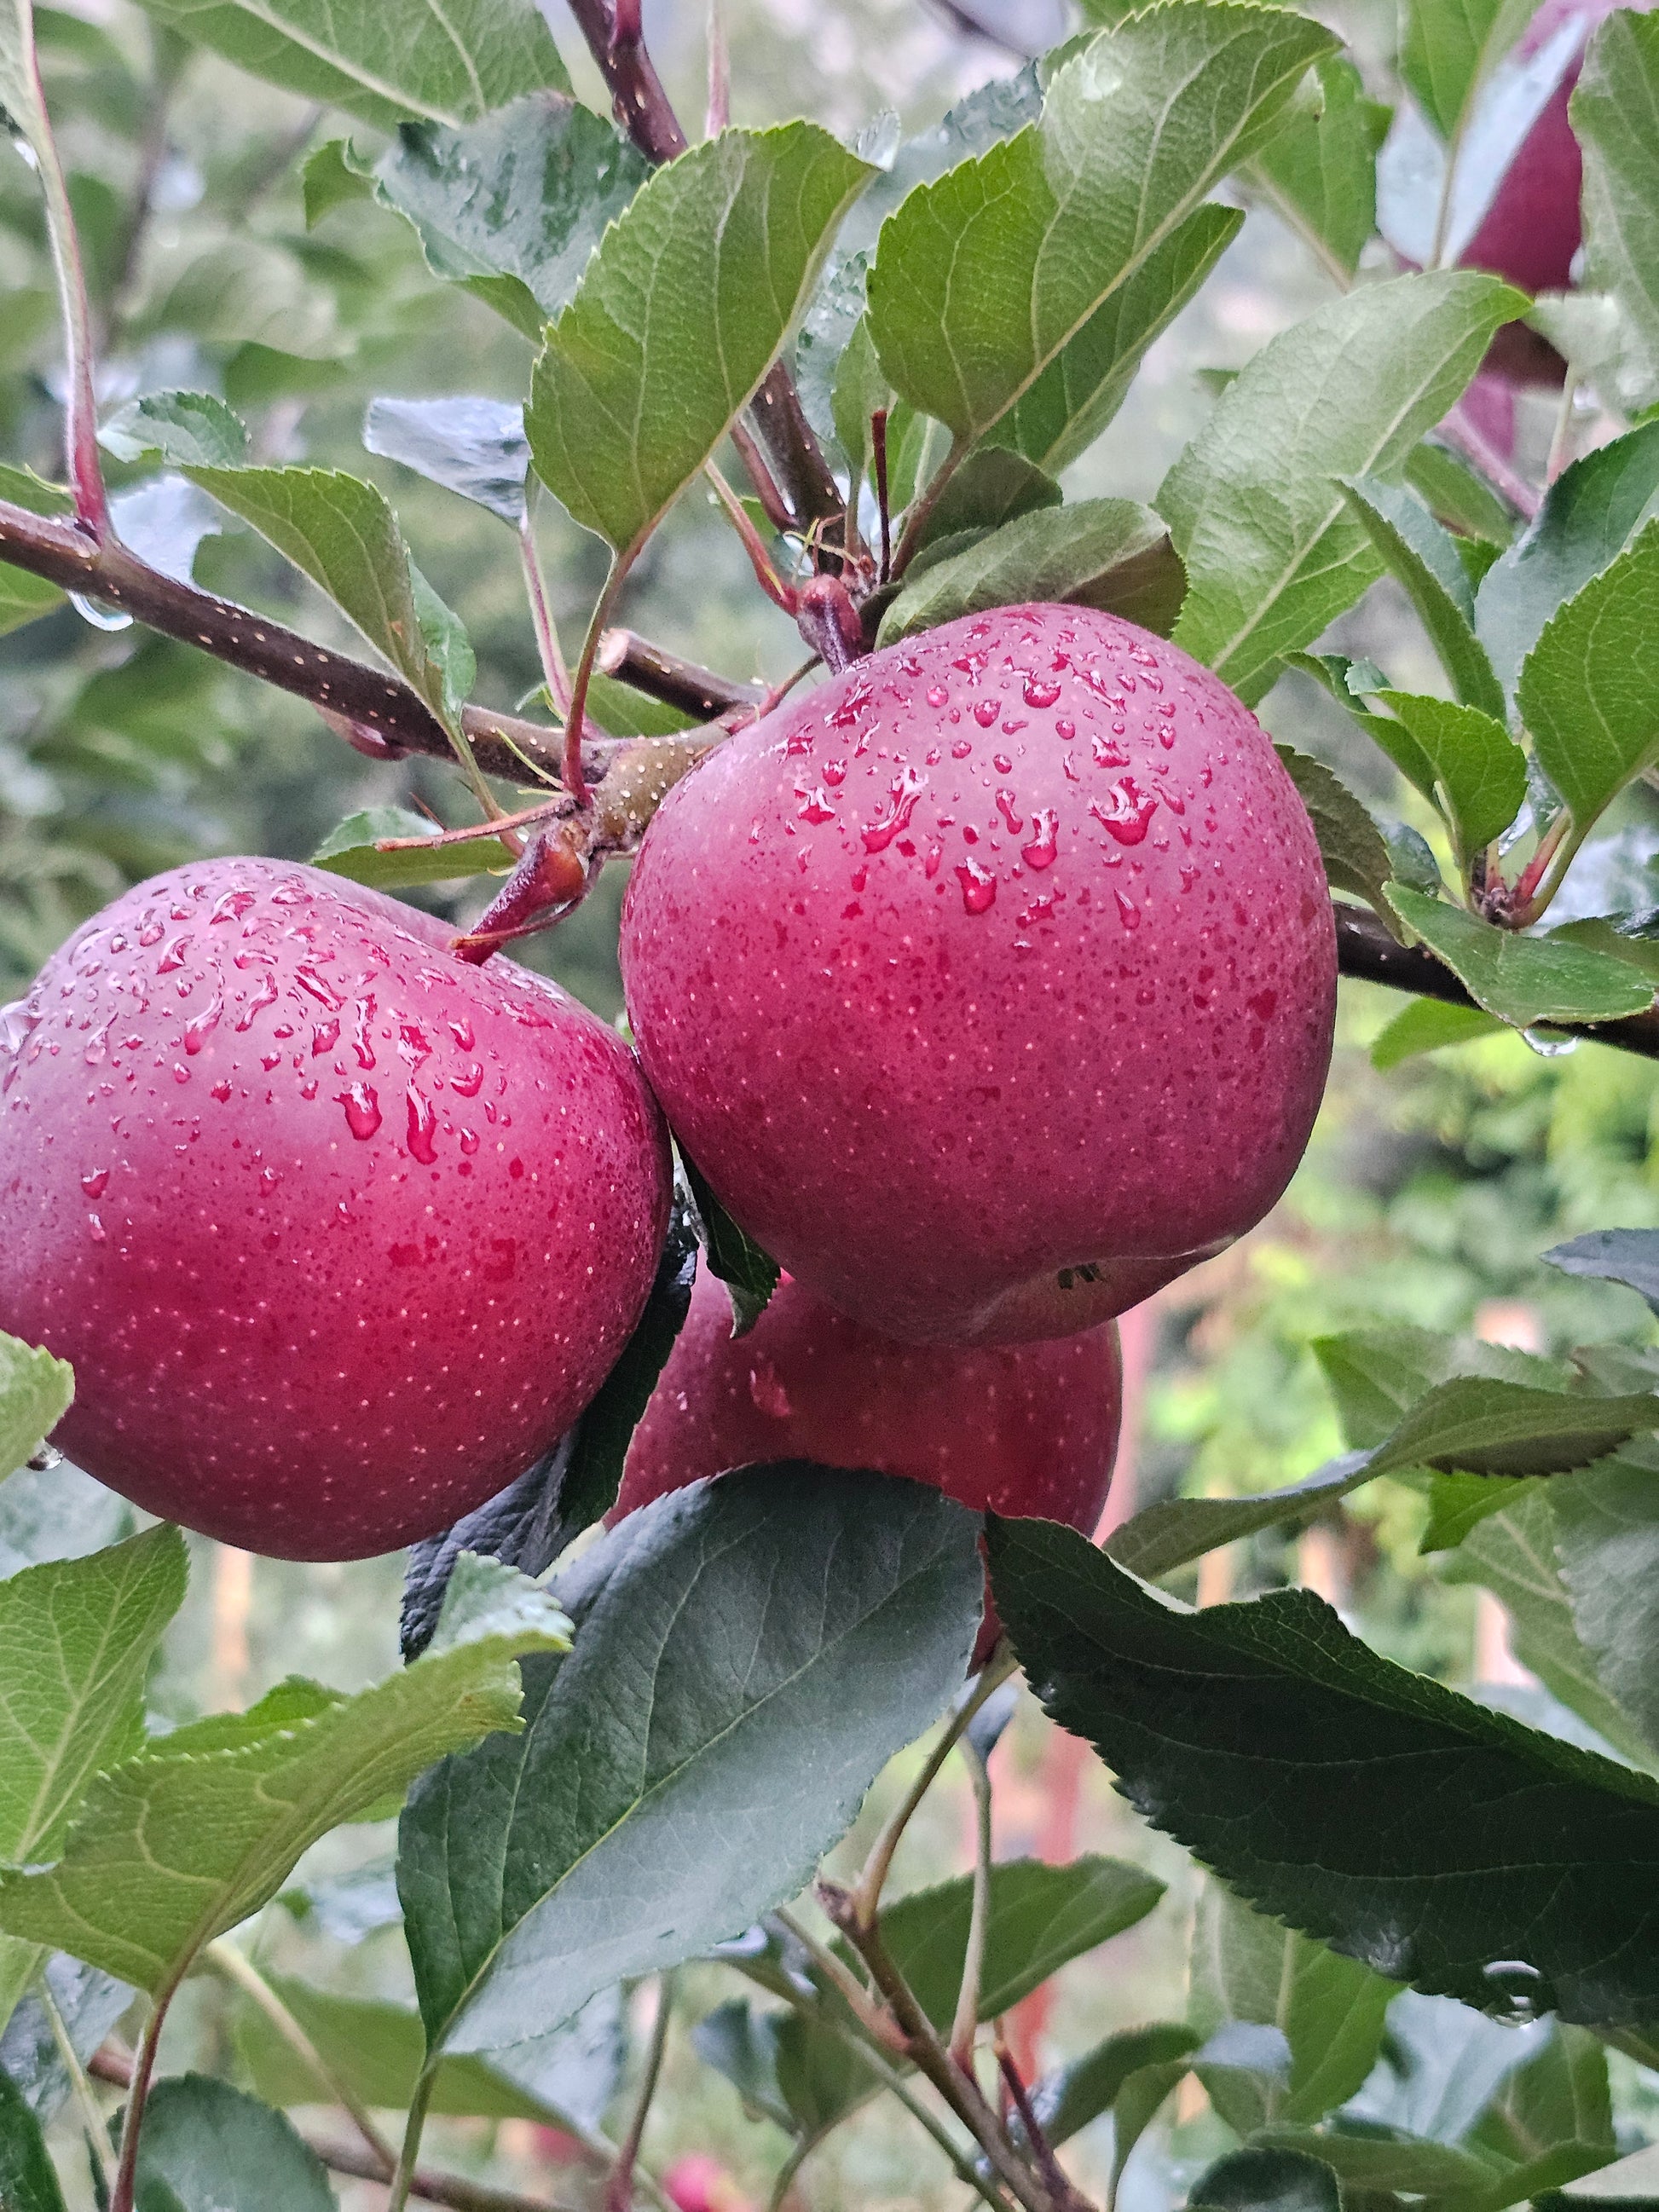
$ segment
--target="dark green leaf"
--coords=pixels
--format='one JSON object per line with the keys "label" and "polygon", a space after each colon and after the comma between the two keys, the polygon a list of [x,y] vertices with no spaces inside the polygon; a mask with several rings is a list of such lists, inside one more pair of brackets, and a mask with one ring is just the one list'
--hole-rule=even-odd
{"label": "dark green leaf", "polygon": [[343,819],[312,856],[312,865],[378,889],[392,890],[492,871],[502,873],[513,866],[514,857],[501,841],[481,828],[479,838],[458,844],[383,853],[376,849],[376,840],[433,836],[435,824],[406,807],[387,805],[363,810]]}
{"label": "dark green leaf", "polygon": [[1489,277],[1463,271],[1404,276],[1364,288],[1318,310],[1261,349],[1220,397],[1211,416],[1166,477],[1157,501],[1188,567],[1191,586],[1176,637],[1250,702],[1261,698],[1274,679],[1285,654],[1306,645],[1381,573],[1381,562],[1334,479],[1355,474],[1393,480],[1418,441],[1462,392],[1497,327],[1522,307],[1523,297]]}
{"label": "dark green leaf", "polygon": [[1007,447],[991,446],[979,449],[954,473],[930,515],[919,544],[927,545],[965,531],[989,532],[1035,511],[1059,507],[1063,498],[1060,485],[1038,466]]}
{"label": "dark green leaf", "polygon": [[1227,2154],[1210,2166],[1194,2184],[1188,2199],[1190,2208],[1217,2208],[1217,2212],[1340,2212],[1340,2198],[1336,2172],[1321,2159],[1297,2149],[1245,2148]]}
{"label": "dark green leaf", "polygon": [[74,1396],[74,1377],[70,1364],[0,1330],[0,1478],[22,1464],[64,1415]]}
{"label": "dark green leaf", "polygon": [[320,2160],[283,2116],[223,2081],[196,2073],[157,2082],[145,2106],[134,2191],[134,2212],[337,2212],[337,2203]]}
{"label": "dark green leaf", "polygon": [[872,173],[817,125],[798,121],[766,131],[726,131],[657,171],[606,232],[569,303],[550,329],[534,374],[526,425],[536,471],[575,518],[626,560],[709,457],[727,426],[755,392],[803,307],[836,225]]}
{"label": "dark green leaf", "polygon": [[779,1279],[780,1267],[732,1218],[690,1158],[682,1150],[679,1158],[684,1186],[710,1272],[726,1285],[733,1309],[733,1336],[744,1336],[754,1327],[769,1301]]}
{"label": "dark green leaf", "polygon": [[1194,210],[1162,245],[1115,290],[995,425],[991,435],[999,445],[1017,449],[1048,471],[1059,471],[1081,455],[1118,412],[1149,347],[1199,290],[1243,224],[1242,211],[1206,204]]}
{"label": "dark green leaf", "polygon": [[1405,81],[1443,138],[1453,140],[1479,86],[1525,27],[1533,11],[1529,0],[1408,0],[1403,15],[1400,70]]}
{"label": "dark green leaf", "polygon": [[[770,2119],[787,2132],[805,2131],[805,2118],[793,2110],[779,2080],[779,2038],[787,2016],[757,2011],[745,1998],[730,1999],[705,2015],[692,2029],[692,2042],[700,2057],[733,2083],[748,2111]],[[821,2029],[814,2039],[814,2048],[832,2055],[840,2048],[835,2037]]]}
{"label": "dark green leaf", "polygon": [[1632,409],[1649,406],[1659,395],[1659,20],[1622,9],[1602,23],[1591,45],[1570,106],[1573,129],[1584,149],[1583,200],[1586,252],[1585,283],[1615,298],[1627,336],[1627,355],[1618,380],[1620,398]]}
{"label": "dark green leaf", "polygon": [[1514,511],[1459,454],[1433,439],[1421,441],[1407,459],[1404,477],[1438,520],[1460,532],[1459,547],[1463,553],[1472,545],[1486,546],[1499,553],[1512,544],[1519,519]]}
{"label": "dark green leaf", "polygon": [[1145,1580],[1153,1580],[1220,1546],[1269,1527],[1306,1522],[1372,1476],[1367,1454],[1347,1453],[1299,1482],[1277,1490],[1229,1498],[1185,1498],[1160,1501],[1125,1521],[1107,1540],[1106,1548],[1119,1564]]}
{"label": "dark green leaf", "polygon": [[126,404],[100,428],[100,442],[118,459],[132,461],[149,453],[160,453],[170,465],[240,467],[246,459],[248,443],[247,428],[224,402],[208,393],[173,391],[150,394]]}
{"label": "dark green leaf", "polygon": [[1107,301],[1157,254],[1219,179],[1266,139],[1308,66],[1334,43],[1319,27],[1288,13],[1181,0],[1098,35],[1059,68],[1048,85],[1041,121],[913,191],[884,226],[868,284],[872,332],[887,375],[914,407],[948,425],[961,447],[983,436],[1030,387]]}
{"label": "dark green leaf", "polygon": [[1255,157],[1248,179],[1313,245],[1334,270],[1351,278],[1376,226],[1376,160],[1391,117],[1388,107],[1365,97],[1358,70],[1342,56],[1330,56],[1316,64],[1319,98],[1316,106],[1295,110]]}
{"label": "dark green leaf", "polygon": [[1483,577],[1476,600],[1476,625],[1497,674],[1512,693],[1522,664],[1557,610],[1609,565],[1659,504],[1659,422],[1647,423],[1571,463],[1547,489],[1535,520]]}
{"label": "dark green leaf", "polygon": [[[1009,76],[990,81],[953,105],[936,126],[898,143],[889,165],[879,168],[868,190],[849,213],[837,243],[847,252],[873,248],[884,221],[920,185],[939,178],[967,160],[978,156],[1038,118],[1042,106],[1042,73],[1034,63]],[[880,161],[880,151],[872,151],[868,158]]]}
{"label": "dark green leaf", "polygon": [[1263,2142],[1279,2154],[1316,2157],[1355,2191],[1397,2192],[1457,2203],[1478,2202],[1491,2180],[1491,2169],[1484,2161],[1454,2146],[1413,2138],[1388,2130],[1318,2130],[1285,2126],[1263,2130]]}
{"label": "dark green leaf", "polygon": [[1653,999],[1652,988],[1637,969],[1616,958],[1558,940],[1521,935],[1479,920],[1464,910],[1394,884],[1387,895],[1404,921],[1441,957],[1486,1011],[1518,1028],[1551,1020],[1601,1021],[1645,1010]]}
{"label": "dark green leaf", "polygon": [[1563,605],[1547,623],[1523,663],[1516,686],[1518,708],[1533,738],[1535,757],[1571,812],[1575,829],[1581,836],[1618,792],[1659,757],[1659,515],[1653,516],[1605,569]]}
{"label": "dark green leaf", "polygon": [[538,343],[544,322],[567,305],[608,224],[623,213],[650,172],[643,157],[605,120],[558,92],[535,93],[459,129],[429,124],[406,124],[374,169],[375,196],[414,226],[432,272],[467,289]]}
{"label": "dark green leaf", "polygon": [[1073,1531],[991,1516],[987,1534],[995,1603],[1051,1717],[1092,1741],[1138,1810],[1190,1847],[1258,1907],[1387,1975],[1486,2009],[1552,2008],[1583,2023],[1638,2023],[1659,2014],[1652,1865],[1659,1856],[1659,1783],[1520,1724],[1380,1657],[1344,1629],[1334,1610],[1303,1589],[1190,1613],[1172,1609]]}
{"label": "dark green leaf", "polygon": [[1181,604],[1185,576],[1158,517],[1133,501],[1100,498],[1057,508],[1043,508],[1005,525],[959,554],[937,561],[894,600],[882,619],[881,644],[986,608],[1028,601],[1070,602],[1115,612],[1165,635]]}
{"label": "dark green leaf", "polygon": [[1384,887],[1395,872],[1388,847],[1364,804],[1323,763],[1285,744],[1274,746],[1308,811],[1318,842],[1327,878],[1333,890],[1344,890],[1364,899],[1396,934],[1400,925],[1384,897]]}
{"label": "dark green leaf", "polygon": [[431,400],[373,399],[365,419],[363,442],[368,450],[394,459],[428,479],[472,501],[516,528],[525,514],[525,484],[529,459],[520,406],[476,398]]}
{"label": "dark green leaf", "polygon": [[1184,2024],[1158,2024],[1125,2030],[1113,2035],[1037,2083],[1033,2100],[1046,2140],[1057,2148],[1113,2107],[1129,2080],[1148,2068],[1178,2066],[1200,2040],[1196,2032]]}
{"label": "dark green leaf", "polygon": [[1442,1382],[1419,1401],[1371,1458],[1373,1474],[1419,1466],[1514,1478],[1554,1474],[1586,1465],[1634,1436],[1659,1426],[1659,1396],[1648,1394],[1607,1397],[1559,1394],[1505,1380],[1463,1376]]}
{"label": "dark green leaf", "polygon": [[1394,722],[1370,713],[1356,719],[1446,819],[1459,868],[1467,871],[1475,855],[1511,825],[1528,795],[1527,756],[1510,738],[1503,722],[1479,708],[1389,689],[1374,696],[1392,711]]}
{"label": "dark green leaf", "polygon": [[254,75],[311,100],[327,103],[386,129],[410,116],[459,125],[543,86],[570,89],[562,63],[534,0],[452,0],[446,8],[412,10],[393,27],[379,9],[338,9],[325,0],[143,0],[149,12],[159,21]]}
{"label": "dark green leaf", "polygon": [[738,1473],[659,1499],[610,1529],[557,1586],[580,1626],[569,1660],[526,1667],[526,1733],[432,1768],[412,1790],[401,1826],[399,1883],[423,2015],[433,2047],[490,2051],[557,2026],[598,1989],[677,1960],[732,1935],[799,1888],[847,1825],[879,1767],[938,1714],[962,1680],[984,1597],[975,1518],[937,1492],[908,1482],[788,1464]]}
{"label": "dark green leaf", "polygon": [[1568,1479],[1551,1496],[1556,1566],[1571,1602],[1574,1627],[1609,1696],[1640,1729],[1649,1744],[1659,1749],[1659,1471],[1620,1455]]}
{"label": "dark green leaf", "polygon": [[9,2075],[0,2069],[0,2202],[9,2212],[64,2212],[64,2203],[38,2118]]}
{"label": "dark green leaf", "polygon": [[1474,632],[1474,604],[1468,574],[1451,538],[1409,491],[1370,477],[1348,477],[1340,483],[1351,511],[1391,573],[1405,589],[1429,634],[1458,699],[1496,721],[1501,732],[1505,712],[1504,693]]}
{"label": "dark green leaf", "polygon": [[1381,1072],[1389,1071],[1411,1057],[1503,1032],[1507,1024],[1481,1009],[1426,999],[1411,1000],[1387,1024],[1374,1041],[1370,1048],[1371,1064]]}
{"label": "dark green leaf", "polygon": [[1639,1291],[1656,1314],[1659,1314],[1659,1231],[1634,1229],[1592,1231],[1556,1246],[1542,1255],[1547,1263],[1569,1274],[1616,1281]]}
{"label": "dark green leaf", "polygon": [[[574,2019],[549,2035],[489,2057],[444,2057],[438,2062],[430,2109],[435,2113],[599,2126],[621,2081],[626,2048],[620,1990],[600,1992]],[[414,2008],[382,1999],[343,1995],[266,1971],[266,1978],[325,2061],[335,2079],[346,2082],[368,2106],[392,2110],[408,2107],[425,2059],[425,2037]],[[250,2082],[260,2096],[276,2106],[333,2101],[331,2092],[257,2008],[245,2003],[236,2014],[235,2040]]]}

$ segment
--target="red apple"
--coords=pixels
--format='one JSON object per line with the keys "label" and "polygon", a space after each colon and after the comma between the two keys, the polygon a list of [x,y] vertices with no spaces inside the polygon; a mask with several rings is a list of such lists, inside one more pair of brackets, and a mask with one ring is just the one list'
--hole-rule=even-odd
{"label": "red apple", "polygon": [[728,1296],[721,1284],[700,1267],[689,1316],[631,1441],[614,1519],[691,1481],[747,1464],[790,1459],[875,1470],[930,1484],[975,1510],[1060,1521],[1092,1534],[1106,1499],[1121,1413],[1121,1364],[1115,1323],[1052,1342],[972,1348],[898,1345],[828,1307],[786,1275],[750,1333],[733,1338]]}
{"label": "red apple", "polygon": [[1335,994],[1334,927],[1312,826],[1265,732],[1236,696],[1182,651],[1116,617],[1071,606],[1025,605],[964,618],[879,653],[727,743],[672,792],[645,837],[624,909],[621,952],[629,1007],[646,1073],[687,1151],[739,1223],[815,1294],[884,1334],[913,1342],[981,1343],[1064,1335],[1117,1314],[1249,1228],[1278,1199],[1305,1147],[1328,1066]]}
{"label": "red apple", "polygon": [[611,1030],[556,988],[500,957],[481,969],[453,957],[441,922],[335,876],[268,860],[237,858],[188,866],[142,884],[104,910],[55,954],[7,1022],[0,1079],[0,1326],[73,1362],[77,1396],[56,1438],[88,1471],[145,1508],[240,1547],[286,1558],[343,1559],[379,1553],[440,1529],[503,1487],[572,1422],[607,1374],[643,1306],[665,1229],[669,1185],[662,1125],[629,1052]]}

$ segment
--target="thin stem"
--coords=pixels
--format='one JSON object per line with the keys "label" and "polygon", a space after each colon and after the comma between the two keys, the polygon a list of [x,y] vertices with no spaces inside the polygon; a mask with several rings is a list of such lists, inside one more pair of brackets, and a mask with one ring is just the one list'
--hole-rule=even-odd
{"label": "thin stem", "polygon": [[793,617],[799,603],[794,590],[780,578],[767,550],[745,509],[712,459],[704,465],[703,473],[712,486],[726,516],[743,544],[757,580],[763,592],[780,609]]}
{"label": "thin stem", "polygon": [[152,21],[149,31],[152,67],[135,189],[110,288],[106,341],[121,332],[135,292],[143,246],[154,210],[154,192],[167,156],[168,117],[172,99],[190,49],[175,34]]}
{"label": "thin stem", "polygon": [[969,451],[968,441],[954,440],[940,466],[925,489],[911,502],[891,564],[891,574],[902,575],[916,550],[921,535],[944,490]]}
{"label": "thin stem", "polygon": [[720,0],[708,0],[707,23],[708,76],[705,136],[713,138],[728,127],[730,119],[730,73],[729,55]]}
{"label": "thin stem", "polygon": [[861,1873],[850,1893],[861,1926],[870,1927],[875,1920],[882,1890],[899,1842],[914,1814],[975,1714],[1015,1669],[1018,1663],[1005,1638],[980,1674],[979,1680],[947,1723],[922,1769],[877,1837]]}
{"label": "thin stem", "polygon": [[518,531],[521,564],[544,680],[555,707],[568,722],[571,693],[570,678],[562,652],[545,586],[535,538],[527,490],[525,511]]}
{"label": "thin stem", "polygon": [[[436,2081],[436,2067],[429,2065],[418,2081],[410,2107],[404,2140],[389,2189],[386,2212],[405,2212],[416,2167],[420,2142]],[[112,2212],[123,2212],[123,2208],[112,2208]]]}
{"label": "thin stem", "polygon": [[664,1973],[659,1979],[658,2006],[640,2089],[630,2123],[606,2185],[604,2201],[605,2212],[632,2212],[635,2172],[644,2130],[660,2076],[673,2001],[675,1981],[672,1971]]}
{"label": "thin stem", "polygon": [[74,492],[77,521],[97,541],[109,532],[109,513],[98,443],[93,329],[82,254],[62,162],[48,118],[32,37],[24,59],[36,104],[35,128],[29,134],[45,201],[47,228],[64,337],[66,382],[65,445],[67,469]]}
{"label": "thin stem", "polygon": [[123,2126],[119,2160],[115,2181],[111,2194],[109,2212],[133,2212],[137,2160],[143,2121],[161,2036],[170,2003],[177,1987],[176,1982],[155,1998],[133,2066]]}
{"label": "thin stem", "polygon": [[93,2094],[88,2075],[81,2062],[42,1968],[35,1981],[35,1994],[44,2013],[60,2059],[68,2075],[93,2158],[97,2166],[106,2197],[115,2176],[106,2124]]}
{"label": "thin stem", "polygon": [[1542,495],[1500,454],[1468,413],[1465,400],[1460,399],[1439,426],[1442,434],[1462,450],[1497,490],[1526,519],[1530,520],[1537,514]]}
{"label": "thin stem", "polygon": [[735,709],[760,707],[768,696],[763,686],[731,679],[673,653],[625,628],[611,628],[601,636],[596,664],[600,672],[699,720],[710,721]]}
{"label": "thin stem", "polygon": [[251,2001],[326,2090],[329,2099],[346,2112],[380,2164],[381,2178],[390,2177],[398,2165],[398,2153],[349,2082],[328,2063],[299,2021],[253,1963],[228,1940],[220,1937],[205,1947],[201,1960]]}
{"label": "thin stem", "polygon": [[890,506],[887,441],[889,410],[884,408],[874,410],[871,418],[871,440],[879,514],[879,582],[884,586],[890,579],[892,557]]}
{"label": "thin stem", "polygon": [[979,2007],[988,1918],[993,1844],[991,1788],[987,1764],[965,1735],[959,1745],[974,1795],[976,1816],[976,1845],[969,1928],[958,1998],[949,2042],[951,2054],[963,2069],[970,2068],[979,2020]]}
{"label": "thin stem", "polygon": [[1568,462],[1576,404],[1576,366],[1569,360],[1565,367],[1561,398],[1553,426],[1545,470],[1545,483],[1553,484]]}
{"label": "thin stem", "polygon": [[582,741],[587,696],[600,640],[606,627],[633,558],[631,553],[615,556],[587,627],[574,677],[567,720],[562,770],[562,781],[579,807],[586,803],[588,793],[582,756]]}
{"label": "thin stem", "polygon": [[1073,2209],[1087,2205],[1060,2166],[1036,2114],[1025,2084],[1009,2050],[999,2033],[996,2056],[1000,2075],[1044,2180],[1061,2212],[1073,2212]]}

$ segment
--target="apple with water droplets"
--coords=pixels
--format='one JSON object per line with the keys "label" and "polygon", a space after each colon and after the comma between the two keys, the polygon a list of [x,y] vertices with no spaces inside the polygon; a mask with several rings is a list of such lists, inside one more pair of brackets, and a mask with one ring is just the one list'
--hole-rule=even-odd
{"label": "apple with water droplets", "polygon": [[329,873],[267,860],[237,857],[185,866],[140,885],[98,915],[50,959],[0,1036],[0,1327],[73,1363],[76,1396],[55,1438],[85,1469],[148,1510],[246,1549],[292,1559],[345,1559],[380,1553],[444,1528],[509,1483],[575,1419],[615,1362],[644,1305],[665,1230],[669,1166],[661,1120],[628,1049],[612,1030],[556,987],[499,956],[482,969],[454,957],[441,922]]}
{"label": "apple with water droplets", "polygon": [[614,1520],[693,1480],[747,1465],[792,1459],[890,1474],[931,1485],[975,1510],[1059,1521],[1091,1534],[1106,1503],[1121,1410],[1121,1360],[1114,1322],[1057,1341],[973,1347],[896,1344],[832,1309],[785,1275],[751,1331],[735,1338],[726,1288],[700,1266],[689,1314],[629,1445]]}
{"label": "apple with water droplets", "polygon": [[621,951],[628,1006],[643,1066],[677,1135],[732,1216],[809,1290],[882,1334],[911,1342],[993,1343],[1067,1334],[1119,1313],[1250,1228],[1279,1197],[1307,1143],[1329,1064],[1336,986],[1334,921],[1312,825],[1264,731],[1233,694],[1185,653],[1119,617],[1067,605],[1022,605],[966,617],[883,650],[728,741],[671,793],[646,835],[624,906]]}

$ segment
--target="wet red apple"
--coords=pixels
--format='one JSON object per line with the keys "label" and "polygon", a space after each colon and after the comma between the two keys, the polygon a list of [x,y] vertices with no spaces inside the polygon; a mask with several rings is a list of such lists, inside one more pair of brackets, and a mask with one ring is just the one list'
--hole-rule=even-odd
{"label": "wet red apple", "polygon": [[500,957],[481,969],[452,956],[441,923],[333,875],[264,859],[226,859],[186,866],[140,885],[90,921],[48,962],[0,1041],[0,1326],[73,1362],[77,1395],[55,1440],[93,1474],[147,1509],[246,1548],[289,1558],[341,1559],[380,1553],[441,1528],[504,1486],[568,1425],[604,1380],[643,1307],[665,1224],[668,1176],[662,1125],[629,1052],[611,1030],[555,987]]}
{"label": "wet red apple", "polygon": [[1073,1333],[1123,1310],[1256,1223],[1281,1194],[1306,1145],[1328,1066],[1335,994],[1334,927],[1309,817],[1260,724],[1218,680],[1181,650],[1116,617],[1068,606],[1025,605],[963,619],[878,653],[731,740],[672,792],[646,836],[624,910],[621,951],[629,1007],[645,1071],[686,1150],[738,1222],[811,1291],[882,1334],[919,1343],[1009,1342]]}
{"label": "wet red apple", "polygon": [[1121,1401],[1121,1364],[1115,1323],[1050,1342],[969,1348],[896,1344],[824,1304],[786,1275],[753,1329],[734,1339],[729,1297],[721,1284],[700,1267],[690,1312],[630,1444],[614,1519],[693,1480],[750,1464],[795,1458],[894,1474],[932,1485],[976,1510],[1056,1520],[1092,1533],[1105,1502],[1116,1445]]}

